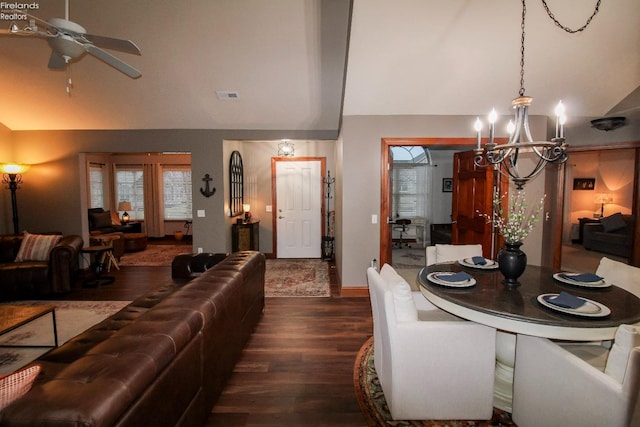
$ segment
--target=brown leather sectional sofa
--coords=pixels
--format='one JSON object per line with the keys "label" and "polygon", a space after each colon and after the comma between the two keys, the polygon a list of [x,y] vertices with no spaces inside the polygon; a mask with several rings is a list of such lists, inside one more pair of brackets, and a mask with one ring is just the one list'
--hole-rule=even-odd
{"label": "brown leather sectional sofa", "polygon": [[258,252],[239,252],[231,255],[195,279],[183,285],[174,281],[135,301],[119,312],[36,361],[44,368],[37,382],[27,394],[0,412],[0,426],[144,426],[202,426],[264,310],[265,256]]}
{"label": "brown leather sectional sofa", "polygon": [[75,235],[65,236],[52,250],[49,257],[49,261],[34,261],[14,262],[24,235],[0,235],[0,301],[9,301],[31,299],[37,299],[54,294],[62,294],[70,291],[77,277],[79,269],[79,254],[83,244],[82,237]]}

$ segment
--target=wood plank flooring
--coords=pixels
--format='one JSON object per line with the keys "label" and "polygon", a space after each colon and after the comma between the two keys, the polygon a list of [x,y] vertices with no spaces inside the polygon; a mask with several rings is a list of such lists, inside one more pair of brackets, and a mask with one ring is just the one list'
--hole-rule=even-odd
{"label": "wood plank flooring", "polygon": [[[355,357],[362,344],[372,335],[372,321],[369,300],[365,297],[337,297],[336,273],[332,273],[332,298],[267,298],[264,315],[244,350],[243,354],[219,400],[213,410],[205,426],[366,426],[355,395],[352,376]],[[116,278],[115,283],[95,289],[79,287],[71,293],[60,298],[64,300],[131,300],[171,280],[170,267],[124,267],[108,274]]]}

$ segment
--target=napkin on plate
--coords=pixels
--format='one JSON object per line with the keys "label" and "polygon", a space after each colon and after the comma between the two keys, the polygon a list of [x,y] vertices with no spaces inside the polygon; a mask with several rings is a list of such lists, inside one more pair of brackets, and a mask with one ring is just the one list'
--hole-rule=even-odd
{"label": "napkin on plate", "polygon": [[439,280],[449,282],[463,282],[472,279],[473,277],[469,274],[463,271],[460,272],[452,274],[438,274],[434,276]]}
{"label": "napkin on plate", "polygon": [[487,263],[486,259],[484,257],[480,256],[474,256],[470,259],[472,259],[472,262],[476,265],[486,265]]}
{"label": "napkin on plate", "polygon": [[580,298],[568,293],[563,291],[555,297],[550,297],[545,300],[552,304],[556,305],[560,307],[574,309],[578,308],[586,303],[585,299]]}
{"label": "napkin on plate", "polygon": [[589,283],[593,282],[597,282],[603,280],[604,278],[592,273],[570,274],[563,273],[559,275],[566,279],[578,282]]}

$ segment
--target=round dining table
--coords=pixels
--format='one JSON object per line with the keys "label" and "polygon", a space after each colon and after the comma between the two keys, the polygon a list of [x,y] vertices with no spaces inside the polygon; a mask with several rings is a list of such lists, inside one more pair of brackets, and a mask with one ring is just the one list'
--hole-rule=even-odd
{"label": "round dining table", "polygon": [[[553,339],[572,341],[597,341],[613,339],[619,325],[640,323],[640,298],[614,284],[604,287],[572,285],[554,278],[555,271],[550,268],[528,265],[517,286],[508,286],[503,283],[504,278],[498,269],[468,267],[457,262],[430,265],[419,272],[418,281],[421,293],[434,305],[459,317],[498,329],[496,348],[496,381],[494,406],[510,412],[516,335],[523,334]],[[563,291],[577,297],[585,298],[604,306],[606,315],[571,313],[553,308],[540,302],[538,296],[546,294],[558,294]],[[477,282],[472,286],[455,286],[439,284],[428,279],[429,273],[466,271]]]}

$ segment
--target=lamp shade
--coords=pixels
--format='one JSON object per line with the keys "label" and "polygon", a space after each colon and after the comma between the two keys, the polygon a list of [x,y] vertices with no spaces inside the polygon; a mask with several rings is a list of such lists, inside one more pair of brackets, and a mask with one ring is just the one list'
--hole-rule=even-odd
{"label": "lamp shade", "polygon": [[126,201],[121,201],[123,202],[119,202],[118,209],[120,211],[127,211],[132,210],[132,208],[131,203]]}
{"label": "lamp shade", "polygon": [[6,174],[21,174],[26,172],[30,167],[29,165],[16,163],[1,163],[0,166],[0,172]]}

